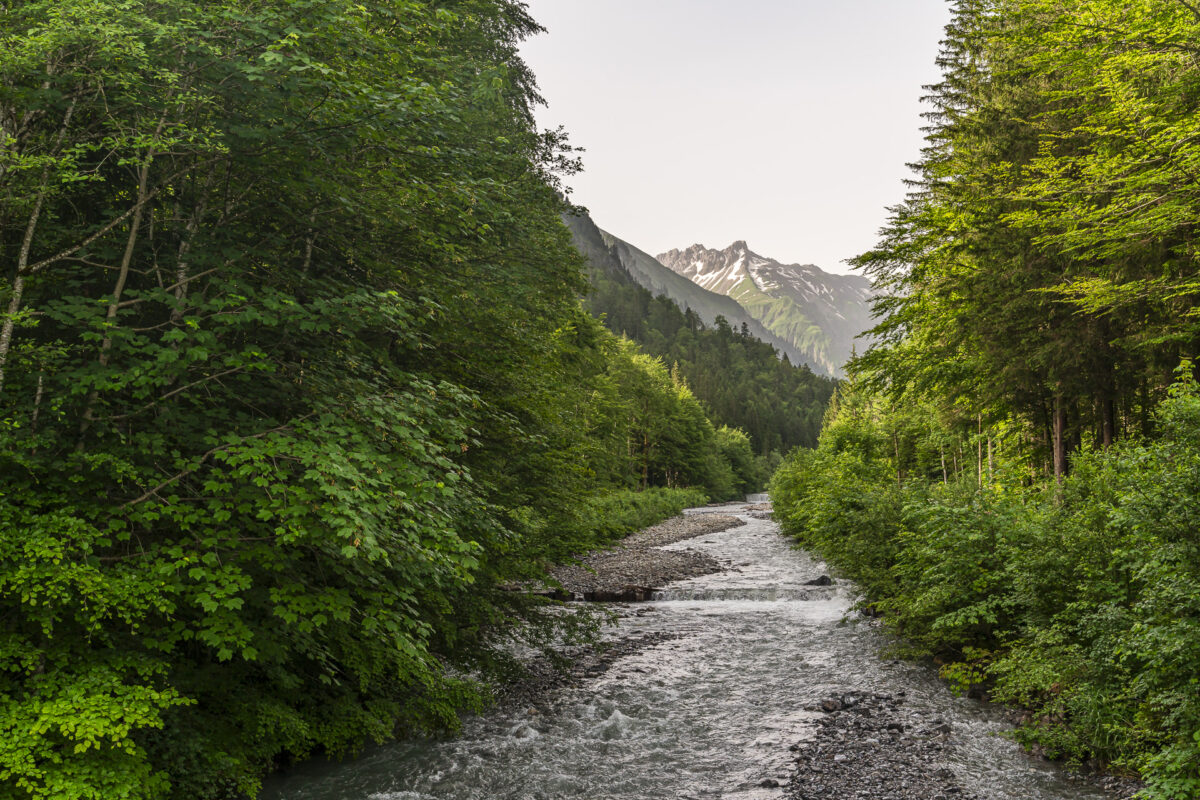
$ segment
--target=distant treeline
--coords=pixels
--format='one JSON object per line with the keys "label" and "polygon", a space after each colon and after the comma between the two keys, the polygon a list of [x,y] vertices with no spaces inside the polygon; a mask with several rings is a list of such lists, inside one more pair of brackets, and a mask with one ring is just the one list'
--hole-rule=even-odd
{"label": "distant treeline", "polygon": [[722,500],[758,486],[762,470],[745,433],[713,425],[679,373],[607,331],[581,307],[587,279],[563,222],[559,178],[578,167],[561,134],[538,132],[530,110],[538,94],[516,48],[537,26],[513,0],[263,0],[259,2],[34,0],[0,4],[0,680],[0,796],[17,799],[238,798],[253,794],[270,766],[319,752],[337,755],[402,732],[445,729],[487,697],[486,680],[507,668],[505,637],[539,640],[578,622],[515,589],[545,577],[547,565],[709,498]]}

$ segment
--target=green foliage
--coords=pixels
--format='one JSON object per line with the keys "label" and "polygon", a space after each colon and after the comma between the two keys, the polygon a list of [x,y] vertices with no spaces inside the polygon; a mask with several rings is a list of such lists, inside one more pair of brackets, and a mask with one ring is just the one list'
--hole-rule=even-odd
{"label": "green foliage", "polygon": [[958,1],[942,54],[943,80],[932,88],[929,133],[916,189],[895,212],[881,244],[857,260],[877,282],[880,344],[860,360],[859,374],[895,395],[928,395],[993,421],[1005,420],[1023,427],[1028,465],[1035,471],[1069,472],[1071,455],[1089,445],[1106,446],[1125,435],[1150,433],[1154,405],[1164,397],[1175,363],[1196,354],[1200,341],[1195,323],[1197,253],[1190,221],[1196,198],[1182,175],[1196,159],[1197,75],[1178,44],[1200,34],[1200,18],[1181,3],[1061,2],[1046,0]]}
{"label": "green foliage", "polygon": [[769,487],[775,515],[784,531],[844,570],[868,589],[868,600],[885,596],[893,580],[890,573],[900,531],[902,498],[887,469],[887,464],[864,456],[862,451],[844,448],[841,440],[830,437],[815,451],[795,450],[786,458],[772,477]]}
{"label": "green foliage", "polygon": [[1192,362],[1199,353],[1195,167],[1200,151],[1197,129],[1200,77],[1193,56],[1200,15],[1191,3],[1060,0],[956,0],[939,61],[944,78],[931,88],[928,136],[912,194],[897,208],[878,248],[856,259],[877,285],[875,345],[858,359],[826,422],[818,452],[785,461],[772,484],[778,511],[788,529],[861,581],[868,599],[915,650],[943,658],[945,675],[960,683],[987,682],[996,696],[1031,709],[1022,738],[1068,759],[1098,758],[1143,773],[1155,799],[1200,797],[1198,633],[1200,424]]}
{"label": "green foliage", "polygon": [[[627,457],[615,466],[614,483],[647,488],[652,486],[681,487],[701,487],[709,497],[720,501],[740,496],[732,463],[722,448],[722,441],[700,404],[677,371],[668,371],[662,361],[640,352],[629,339],[618,340],[605,376],[616,386],[615,396],[621,398],[608,414],[624,432],[622,444]],[[729,431],[725,439],[738,435],[748,443],[745,433]]]}
{"label": "green foliage", "polygon": [[592,521],[588,528],[596,534],[595,545],[600,546],[609,543],[668,518],[678,515],[686,508],[704,505],[709,499],[702,491],[695,489],[652,488],[644,491],[624,490],[606,492],[598,495],[588,503],[587,515]]}
{"label": "green foliage", "polygon": [[944,661],[943,675],[961,685],[988,684],[994,697],[1031,710],[1020,739],[1071,760],[1097,758],[1144,774],[1154,798],[1192,798],[1200,785],[1200,753],[1194,733],[1200,725],[1200,606],[1200,499],[1200,388],[1190,380],[1176,386],[1157,414],[1162,437],[1080,455],[1060,491],[1024,487],[1010,476],[979,487],[971,474],[950,483],[924,476],[897,484],[895,456],[875,446],[892,421],[887,414],[857,420],[843,405],[831,419],[818,451],[794,453],[778,470],[770,485],[777,514],[786,530],[860,583],[867,603],[885,614],[887,625],[902,635],[911,652],[935,655]]}
{"label": "green foliage", "polygon": [[794,366],[771,346],[720,318],[709,328],[692,309],[683,310],[666,295],[655,296],[636,282],[615,258],[593,257],[589,262],[589,277],[592,289],[586,300],[587,307],[613,332],[630,338],[649,354],[661,358],[690,387],[715,423],[746,432],[755,452],[767,459],[798,446],[815,447],[825,409],[836,383],[830,378],[815,375],[806,365]]}
{"label": "green foliage", "polygon": [[759,492],[764,488],[770,473],[768,458],[754,454],[749,436],[739,429],[723,426],[716,430],[716,440],[722,459],[729,464],[733,475],[732,497]]}
{"label": "green foliage", "polygon": [[[265,769],[321,751],[336,756],[399,733],[453,728],[460,713],[480,707],[504,636],[545,637],[575,621],[505,587],[544,576],[548,564],[700,498],[689,485],[724,497],[726,472],[716,432],[682,379],[611,335],[581,309],[582,264],[563,225],[558,179],[577,165],[561,134],[537,132],[530,111],[538,96],[516,46],[538,26],[510,0],[210,3],[39,0],[6,6],[0,17],[0,305],[0,795],[21,799],[253,796]],[[634,486],[675,489],[631,496]]]}

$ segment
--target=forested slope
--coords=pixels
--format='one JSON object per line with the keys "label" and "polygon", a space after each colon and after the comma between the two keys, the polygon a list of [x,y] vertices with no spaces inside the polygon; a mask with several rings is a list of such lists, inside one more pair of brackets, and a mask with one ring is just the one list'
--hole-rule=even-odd
{"label": "forested slope", "polygon": [[667,366],[608,332],[583,310],[584,267],[562,223],[558,177],[577,167],[560,135],[539,133],[531,120],[536,86],[517,55],[517,43],[537,26],[510,0],[261,2],[34,0],[0,7],[0,651],[0,796],[15,798],[234,798],[251,794],[270,765],[322,751],[336,755],[399,732],[444,728],[482,701],[504,635],[541,636],[569,616],[540,614],[537,600],[505,588],[544,575],[546,565],[680,507],[744,490],[753,456],[744,434],[715,428],[689,389]]}
{"label": "forested slope", "polygon": [[753,252],[745,241],[738,241],[723,250],[712,249],[699,244],[658,254],[657,258],[664,266],[700,285],[728,296],[750,315],[756,325],[769,331],[772,338],[783,340],[796,363],[809,363],[818,372],[841,377],[843,368],[861,341],[859,337],[873,324],[870,312],[870,282],[861,275],[838,275],[827,273],[812,264],[784,264]]}
{"label": "forested slope", "polygon": [[[577,247],[587,258],[591,290],[585,303],[592,313],[602,318],[611,331],[627,336],[677,370],[719,423],[748,432],[757,453],[763,456],[785,453],[796,446],[814,447],[824,412],[835,383],[831,378],[815,375],[806,365],[794,365],[769,342],[774,339],[742,311],[732,299],[706,292],[699,299],[713,315],[710,326],[697,310],[676,301],[666,292],[654,294],[630,274],[627,259],[637,254],[630,246],[603,233],[584,215],[567,220]],[[723,300],[743,321],[735,328],[721,313]],[[690,285],[686,279],[674,275],[659,265],[666,274]],[[697,295],[704,291],[692,285],[693,296]]]}
{"label": "forested slope", "polygon": [[877,343],[852,365],[852,379],[840,388],[816,452],[797,452],[775,475],[771,492],[784,527],[861,582],[873,605],[917,652],[939,656],[945,676],[1030,710],[1020,738],[1054,755],[1139,772],[1149,781],[1149,797],[1180,799],[1200,797],[1200,399],[1194,364],[1200,350],[1196,164],[1199,160],[1200,16],[1190,4],[1165,0],[1138,3],[958,0],[940,61],[945,78],[931,89],[930,127],[915,191],[895,212],[880,247],[857,260],[876,281]]}
{"label": "forested slope", "polygon": [[[596,226],[588,215],[570,215],[566,221],[578,249],[589,261],[591,279],[601,277],[622,282],[632,282],[645,288],[652,298],[665,294],[681,309],[691,309],[707,327],[715,326],[717,317],[724,317],[731,327],[739,330],[744,323],[751,334],[774,347],[796,365],[801,364],[800,351],[771,333],[732,298],[704,289],[685,277],[677,274],[647,253]],[[603,312],[609,315],[609,328],[619,332],[624,329],[637,330],[645,326],[645,319],[636,315],[641,309],[632,305],[614,305]]]}

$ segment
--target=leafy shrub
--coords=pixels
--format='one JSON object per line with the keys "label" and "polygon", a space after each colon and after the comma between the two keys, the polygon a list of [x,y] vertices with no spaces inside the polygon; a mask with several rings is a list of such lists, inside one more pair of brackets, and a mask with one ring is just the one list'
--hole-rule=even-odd
{"label": "leafy shrub", "polygon": [[605,492],[596,496],[587,505],[587,518],[591,520],[590,527],[595,533],[595,545],[609,543],[668,518],[678,515],[683,509],[703,505],[708,502],[708,497],[703,491],[696,489],[651,488],[645,491],[626,490]]}
{"label": "leafy shrub", "polygon": [[905,636],[910,652],[937,655],[944,661],[943,674],[961,684],[988,683],[995,698],[1030,709],[1019,739],[1074,762],[1093,757],[1142,773],[1154,798],[1178,800],[1200,796],[1200,527],[1200,391],[1187,380],[1177,385],[1158,411],[1160,437],[1080,454],[1062,488],[1027,486],[1005,474],[981,489],[971,475],[949,482],[920,478],[898,486],[895,464],[879,446],[878,424],[861,418],[848,425],[833,416],[818,451],[792,453],[770,482],[777,515],[785,530],[860,583],[867,603],[885,613],[888,626]]}

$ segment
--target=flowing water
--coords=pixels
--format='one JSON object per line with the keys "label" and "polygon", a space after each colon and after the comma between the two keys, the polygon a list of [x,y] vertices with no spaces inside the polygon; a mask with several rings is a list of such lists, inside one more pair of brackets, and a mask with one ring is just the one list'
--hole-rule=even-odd
{"label": "flowing water", "polygon": [[995,712],[975,701],[954,697],[928,667],[883,659],[878,655],[888,641],[875,625],[849,612],[853,601],[848,585],[817,587],[805,584],[826,573],[823,565],[789,546],[775,523],[750,516],[738,505],[714,510],[741,514],[747,525],[670,546],[703,551],[732,567],[727,571],[673,584],[649,602],[625,607],[619,629],[622,634],[669,632],[676,637],[617,661],[607,672],[575,688],[558,690],[537,709],[516,709],[469,719],[456,739],[407,742],[381,747],[356,760],[338,764],[316,762],[301,766],[269,784],[264,796],[273,800],[646,800],[651,797],[702,800],[778,800],[784,790],[759,786],[769,778],[786,785],[790,770],[788,746],[812,736],[819,713],[803,710],[825,698],[854,690],[906,694],[906,707],[950,722],[953,732],[945,763],[965,789],[996,800],[1100,800],[1105,794],[1067,778],[1059,768],[1029,758],[1013,743],[996,735],[1006,727]]}

